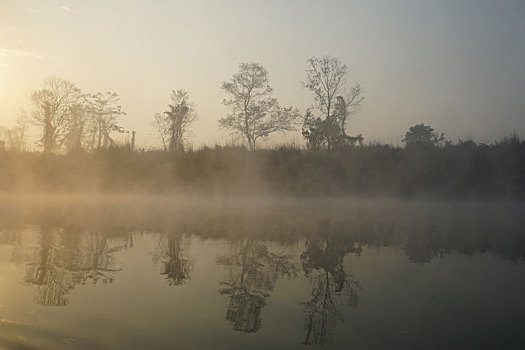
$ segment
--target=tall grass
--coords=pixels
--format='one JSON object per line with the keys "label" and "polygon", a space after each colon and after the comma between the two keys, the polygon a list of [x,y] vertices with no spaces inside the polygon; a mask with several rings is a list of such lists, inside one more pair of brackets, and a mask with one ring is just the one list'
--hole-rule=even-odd
{"label": "tall grass", "polygon": [[402,148],[378,143],[361,147],[352,147],[316,152],[302,149],[296,144],[252,151],[240,146],[224,146],[206,147],[181,153],[174,153],[152,150],[133,151],[128,147],[118,147],[92,153],[73,153],[65,155],[45,155],[38,153],[0,152],[0,191],[81,192],[87,191],[120,192],[231,194],[339,195],[343,194],[366,195],[427,196],[439,198],[504,198],[525,199],[525,143],[513,136],[491,144],[477,144],[471,140],[448,144],[442,147],[419,147]]}

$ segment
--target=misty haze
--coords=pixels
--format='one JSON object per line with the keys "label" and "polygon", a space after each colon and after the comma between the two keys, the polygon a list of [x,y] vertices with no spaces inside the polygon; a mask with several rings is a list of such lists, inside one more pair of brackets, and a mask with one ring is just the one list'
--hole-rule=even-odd
{"label": "misty haze", "polygon": [[521,1],[334,1],[156,1],[0,0],[0,349],[525,349],[525,142],[520,137],[525,131],[525,4]]}

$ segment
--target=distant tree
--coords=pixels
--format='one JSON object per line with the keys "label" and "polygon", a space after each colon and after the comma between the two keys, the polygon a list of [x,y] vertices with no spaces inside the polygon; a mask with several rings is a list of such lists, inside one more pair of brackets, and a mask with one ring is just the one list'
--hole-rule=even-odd
{"label": "distant tree", "polygon": [[160,137],[163,146],[163,150],[166,151],[168,150],[170,134],[170,123],[169,119],[165,117],[162,113],[157,113],[154,115],[154,119],[151,123],[151,127],[152,125],[158,133]]}
{"label": "distant tree", "polygon": [[350,88],[346,87],[347,66],[338,59],[330,56],[324,56],[320,58],[313,57],[307,60],[308,65],[306,81],[302,85],[314,93],[315,109],[318,113],[316,117],[311,110],[304,118],[302,134],[306,138],[308,146],[313,149],[330,148],[362,141],[362,136],[353,137],[346,135],[346,125],[349,117],[355,113],[363,102],[363,91],[360,85],[356,84]]}
{"label": "distant tree", "polygon": [[198,119],[194,103],[190,102],[188,92],[183,90],[171,91],[171,104],[168,105],[168,110],[162,113],[156,113],[151,124],[157,131],[162,142],[164,150],[177,151],[181,152],[184,151],[186,138],[188,132],[191,124]]}
{"label": "distant tree", "polygon": [[420,123],[409,128],[404,137],[402,141],[408,147],[433,147],[441,145],[445,140],[444,133],[439,134],[435,132],[431,126]]}
{"label": "distant tree", "polygon": [[15,126],[11,127],[0,127],[0,139],[4,143],[4,147],[12,151],[21,152],[26,150],[27,145],[26,143],[27,135],[28,117],[26,113],[22,111],[18,118],[17,117]]}
{"label": "distant tree", "polygon": [[31,101],[33,105],[32,118],[35,124],[42,129],[42,137],[41,141],[44,153],[54,152],[60,150],[65,140],[69,130],[71,118],[71,106],[78,102],[81,97],[81,91],[71,81],[53,76],[46,79],[41,89],[31,93]]}
{"label": "distant tree", "polygon": [[332,145],[341,132],[341,128],[330,119],[324,120],[319,117],[314,117],[310,109],[307,112],[303,123],[302,134],[305,138],[309,149],[317,150],[324,149],[330,149]]}
{"label": "distant tree", "polygon": [[86,104],[86,95],[84,95],[81,100],[74,104],[70,108],[70,119],[69,126],[65,141],[65,147],[68,152],[82,151],[88,141],[88,130],[92,115],[90,113],[89,105]]}
{"label": "distant tree", "polygon": [[267,70],[258,63],[250,62],[240,64],[238,73],[234,74],[230,81],[222,83],[222,90],[228,94],[229,98],[223,100],[223,104],[231,108],[231,113],[227,116],[220,119],[219,122],[220,127],[231,130],[238,133],[244,137],[249,145],[250,149],[255,149],[256,142],[259,138],[264,137],[276,132],[284,132],[294,130],[294,122],[299,116],[299,112],[291,107],[287,108],[280,107],[277,100],[271,96],[273,90],[269,84],[269,79]]}
{"label": "distant tree", "polygon": [[126,114],[119,104],[120,99],[117,93],[113,92],[108,92],[104,93],[98,92],[99,93],[91,94],[86,96],[86,105],[90,115],[89,138],[88,144],[90,149],[98,149],[107,148],[113,144],[114,142],[110,135],[112,131],[124,132],[124,129],[119,125],[118,120],[119,116]]}
{"label": "distant tree", "polygon": [[172,103],[168,105],[168,111],[164,112],[166,118],[169,134],[169,151],[178,151],[182,152],[184,148],[185,137],[189,127],[198,117],[196,113],[194,103],[190,102],[188,92],[183,90],[171,91],[171,99]]}

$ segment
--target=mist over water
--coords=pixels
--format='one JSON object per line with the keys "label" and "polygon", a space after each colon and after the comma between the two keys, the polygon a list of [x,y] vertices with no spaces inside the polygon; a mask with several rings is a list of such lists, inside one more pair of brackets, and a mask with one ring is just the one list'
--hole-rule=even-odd
{"label": "mist over water", "polygon": [[280,348],[328,347],[343,348],[519,348],[525,344],[522,332],[525,284],[523,259],[525,255],[524,208],[522,203],[496,202],[408,200],[336,197],[329,198],[251,197],[45,195],[25,196],[3,195],[0,204],[0,270],[3,278],[0,287],[1,346],[8,348],[224,348],[267,348],[271,343]]}
{"label": "mist over water", "polygon": [[525,349],[525,140],[525,98],[525,4],[524,0],[399,1],[162,1],[110,0],[98,1],[0,0],[0,350],[46,349]]}

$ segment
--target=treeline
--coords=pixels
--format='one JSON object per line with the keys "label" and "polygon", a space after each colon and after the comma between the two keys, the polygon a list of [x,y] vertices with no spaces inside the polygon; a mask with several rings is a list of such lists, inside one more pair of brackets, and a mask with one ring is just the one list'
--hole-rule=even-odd
{"label": "treeline", "polygon": [[[313,94],[312,106],[303,115],[294,107],[282,107],[274,97],[267,70],[258,63],[240,63],[238,72],[220,86],[227,97],[223,101],[230,112],[218,120],[218,126],[242,136],[244,146],[206,147],[194,151],[187,141],[187,133],[198,116],[195,105],[185,90],[172,91],[171,100],[164,112],[155,114],[150,122],[158,132],[162,147],[157,150],[145,150],[135,147],[135,131],[127,131],[121,124],[121,117],[126,114],[119,104],[119,95],[114,92],[85,93],[69,81],[54,76],[46,80],[41,88],[31,93],[31,110],[21,116],[13,128],[0,129],[0,191],[27,191],[76,192],[90,191],[167,193],[171,191],[192,193],[243,194],[261,193],[303,195],[334,195],[345,194],[368,195],[423,196],[451,198],[525,198],[525,143],[513,136],[491,144],[477,144],[471,140],[452,143],[428,125],[418,124],[409,128],[403,139],[403,147],[370,143],[366,144],[362,135],[350,136],[347,132],[349,121],[363,103],[363,90],[359,84],[347,86],[348,67],[335,57],[325,56],[307,59],[306,77],[302,85]],[[273,133],[286,133],[300,127],[306,145],[261,150],[256,143]],[[27,129],[30,124],[37,127],[41,137],[38,142],[41,152],[27,152]],[[129,133],[131,137],[124,144],[115,142],[111,134],[116,132]]]}
{"label": "treeline", "polygon": [[241,147],[206,147],[181,153],[165,151],[134,151],[129,147],[116,147],[91,153],[82,152],[59,155],[52,154],[5,152],[0,153],[0,189],[5,191],[80,192],[99,191],[125,193],[131,192],[211,194],[287,194],[300,196],[321,195],[386,195],[411,197],[426,196],[437,198],[466,198],[470,199],[493,198],[525,199],[525,144],[516,137],[511,137],[492,144],[477,144],[472,141],[447,142],[440,145],[420,143],[409,143],[404,148],[378,144],[359,147],[348,146],[330,150],[312,150],[293,147],[251,150]]}
{"label": "treeline", "polygon": [[[346,79],[348,72],[347,66],[338,59],[330,56],[307,59],[308,67],[303,87],[313,92],[313,106],[302,116],[298,109],[291,107],[282,107],[273,95],[273,89],[270,84],[268,71],[258,63],[252,62],[240,63],[238,72],[229,80],[222,83],[221,88],[226,95],[222,103],[229,108],[228,114],[218,119],[218,126],[240,136],[245,144],[252,150],[256,149],[257,141],[275,133],[284,133],[297,130],[302,121],[302,133],[309,149],[330,149],[363,142],[363,136],[350,136],[346,134],[347,121],[356,113],[364,99],[360,85],[347,86]],[[120,117],[126,114],[119,105],[120,97],[116,92],[96,93],[86,93],[69,80],[53,76],[44,80],[41,88],[31,92],[29,113],[23,110],[14,127],[0,127],[0,150],[8,149],[18,151],[27,151],[27,129],[29,125],[35,126],[39,135],[37,146],[44,153],[94,152],[113,147],[116,143],[111,134],[115,132],[130,133],[121,123]],[[171,100],[166,110],[153,116],[149,122],[157,131],[163,150],[174,152],[184,152],[188,147],[187,136],[193,122],[199,118],[196,107],[185,90],[171,91]],[[125,142],[134,150],[136,132],[131,130],[131,138]]]}

